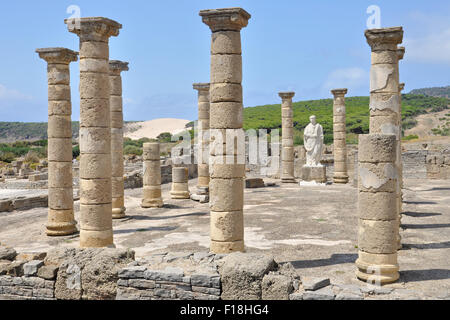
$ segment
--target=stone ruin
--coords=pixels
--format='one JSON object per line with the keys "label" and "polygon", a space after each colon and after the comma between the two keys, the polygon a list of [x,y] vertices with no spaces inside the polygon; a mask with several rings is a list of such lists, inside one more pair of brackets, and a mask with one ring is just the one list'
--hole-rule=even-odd
{"label": "stone ruin", "polygon": [[[79,181],[79,248],[56,248],[43,253],[19,254],[12,248],[0,247],[0,297],[19,299],[184,299],[189,300],[246,299],[316,300],[333,299],[362,299],[382,288],[376,287],[358,288],[331,284],[327,278],[300,278],[291,264],[276,263],[270,256],[245,252],[244,233],[244,189],[268,186],[261,178],[250,178],[253,170],[239,160],[246,155],[240,148],[229,148],[229,142],[239,138],[243,123],[241,28],[246,27],[251,16],[241,7],[199,11],[203,21],[211,30],[211,83],[197,83],[193,86],[198,92],[199,131],[197,145],[198,165],[166,165],[160,156],[160,143],[144,143],[142,162],[136,162],[136,169],[144,173],[124,177],[123,144],[123,113],[121,72],[128,70],[128,63],[109,59],[109,37],[118,36],[122,25],[107,18],[82,18],[65,20],[69,31],[80,38],[79,53],[65,48],[47,48],[35,50],[47,63],[49,96],[48,159],[48,218],[46,229],[47,236],[67,236],[78,232],[74,215],[74,196],[71,121],[71,102],[69,64],[80,59],[80,161],[77,169]],[[334,143],[332,154],[325,152],[321,162],[326,163],[327,154],[331,156],[333,165],[323,166],[321,178],[343,185],[355,181],[358,188],[358,253],[356,277],[363,281],[378,284],[392,283],[399,279],[397,252],[402,246],[399,230],[402,210],[402,186],[408,164],[401,146],[401,85],[399,81],[399,60],[403,58],[404,48],[397,46],[403,41],[402,27],[366,30],[365,36],[372,50],[370,97],[370,133],[359,137],[359,147],[353,150],[346,145],[345,89],[334,89],[333,124]],[[210,252],[152,254],[142,259],[135,259],[134,252],[128,249],[114,249],[113,219],[127,219],[124,191],[127,187],[143,188],[141,208],[165,208],[160,185],[171,181],[171,198],[210,201]],[[282,121],[281,161],[276,176],[284,185],[303,180],[306,155],[303,147],[294,148],[292,99],[295,92],[280,92]],[[422,164],[427,163],[427,172],[435,172],[437,167],[450,177],[450,156],[421,154]],[[8,172],[23,177],[30,174],[30,181],[41,181],[47,173],[31,174],[21,161],[15,161]],[[12,203],[0,202],[2,212],[20,209]],[[191,176],[199,176],[195,192],[190,192],[188,183]],[[281,155],[271,154],[272,159]]]}

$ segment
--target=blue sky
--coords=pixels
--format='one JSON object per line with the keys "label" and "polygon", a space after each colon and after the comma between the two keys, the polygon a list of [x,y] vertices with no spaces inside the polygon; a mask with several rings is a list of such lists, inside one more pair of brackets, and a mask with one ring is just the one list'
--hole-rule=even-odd
{"label": "blue sky", "polygon": [[[247,27],[242,30],[244,106],[279,103],[278,91],[292,90],[296,92],[295,101],[309,99],[329,98],[331,88],[345,87],[349,89],[348,96],[369,95],[370,49],[363,35],[369,15],[365,12],[370,4],[381,7],[381,27],[403,26],[406,53],[401,65],[401,81],[406,83],[406,92],[416,88],[450,85],[450,3],[445,0],[374,1],[354,0],[339,1],[261,0],[167,0],[163,1],[51,0],[34,1],[2,1],[0,13],[0,121],[14,121],[37,122],[47,120],[47,96],[46,63],[34,52],[36,48],[60,46],[78,50],[78,36],[68,32],[63,20],[71,15],[66,12],[69,5],[78,5],[82,16],[104,16],[124,24],[119,37],[110,39],[110,58],[130,61],[130,71],[123,73],[124,120],[148,120],[158,118],[180,118],[192,120],[197,118],[196,92],[192,88],[192,82],[209,82],[210,46],[210,31],[198,15],[199,10],[239,6],[247,10],[252,16]],[[73,119],[79,120],[78,63],[71,63]]]}

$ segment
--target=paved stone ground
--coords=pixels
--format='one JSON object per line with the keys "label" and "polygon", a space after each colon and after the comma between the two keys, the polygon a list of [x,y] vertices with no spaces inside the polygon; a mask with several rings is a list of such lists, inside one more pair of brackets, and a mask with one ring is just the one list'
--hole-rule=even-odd
{"label": "paved stone ground", "polygon": [[[295,184],[282,186],[277,180],[278,186],[245,190],[245,239],[248,252],[264,252],[273,255],[278,262],[291,262],[302,276],[331,278],[331,284],[358,285],[364,288],[365,284],[355,279],[355,261],[357,257],[357,189],[348,185],[335,185],[311,187],[301,187]],[[401,233],[405,249],[399,252],[399,262],[401,270],[401,277],[398,283],[386,286],[397,289],[395,294],[373,296],[374,299],[441,298],[450,299],[450,180],[415,180],[409,179],[405,181],[404,198],[404,211]],[[141,189],[126,190],[127,219],[114,222],[115,243],[117,247],[130,247],[134,249],[137,257],[152,253],[194,251],[207,251],[209,244],[209,225],[208,204],[201,204],[188,200],[169,200],[169,184],[163,186],[163,196],[167,206],[159,209],[140,209]],[[59,238],[47,238],[44,233],[47,211],[46,207],[20,212],[0,213],[0,242],[13,247],[20,251],[45,250],[52,246],[78,246],[78,236]],[[197,180],[191,180],[190,185],[193,191]],[[76,201],[76,211],[79,205]]]}

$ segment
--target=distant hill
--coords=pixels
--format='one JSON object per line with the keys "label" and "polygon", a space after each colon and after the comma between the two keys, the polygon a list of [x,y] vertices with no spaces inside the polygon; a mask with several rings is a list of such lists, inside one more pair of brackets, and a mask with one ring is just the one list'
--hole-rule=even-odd
{"label": "distant hill", "polygon": [[429,96],[450,98],[450,86],[447,86],[443,87],[435,87],[419,89],[415,89],[410,92],[410,94],[421,94]]}
{"label": "distant hill", "polygon": [[[333,137],[333,99],[328,99],[301,101],[293,103],[294,115],[294,143],[299,144],[303,143],[302,131],[309,122],[309,116],[315,114],[319,123],[323,126],[325,134],[325,143],[332,143]],[[436,97],[423,93],[418,94],[403,94],[402,107],[403,129],[410,129],[417,125],[417,115],[440,112],[449,108],[450,99],[446,97]],[[369,127],[369,97],[346,97],[347,121],[348,143],[357,143],[357,134],[368,133]],[[35,141],[47,139],[47,123],[0,122],[0,143],[5,143],[19,141]],[[279,104],[244,108],[244,129],[272,129],[281,128],[281,108]],[[124,130],[126,135],[133,138],[136,134],[145,129],[144,122],[126,122]],[[72,122],[73,139],[78,138],[79,122]],[[188,121],[184,121],[175,127],[182,129]],[[426,92],[420,90],[443,89],[441,88],[431,88],[429,89],[416,89],[421,92]],[[450,87],[445,87],[450,93]],[[148,131],[143,135],[150,135]]]}
{"label": "distant hill", "polygon": [[[309,122],[310,115],[316,115],[318,122],[324,127],[324,141],[328,144],[332,143],[333,139],[333,99],[323,99],[321,100],[315,100],[295,102],[293,104],[294,118],[294,144],[298,145],[303,143],[303,130]],[[416,117],[421,114],[433,113],[442,111],[448,109],[450,104],[450,99],[422,95],[404,94],[402,97],[402,108],[403,130],[411,128],[417,124]],[[348,97],[346,100],[346,107],[347,143],[357,143],[357,134],[369,133],[369,97]],[[244,129],[274,129],[281,128],[281,107],[279,103],[275,105],[268,105],[244,108]]]}

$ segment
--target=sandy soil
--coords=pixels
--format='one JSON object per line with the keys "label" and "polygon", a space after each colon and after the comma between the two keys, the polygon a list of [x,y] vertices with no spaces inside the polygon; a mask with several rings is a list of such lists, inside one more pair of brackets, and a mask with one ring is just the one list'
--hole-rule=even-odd
{"label": "sandy soil", "polygon": [[185,125],[190,122],[189,120],[168,118],[163,118],[161,119],[156,119],[148,121],[142,122],[129,123],[125,124],[125,131],[124,136],[132,139],[137,140],[145,137],[150,138],[156,138],[160,134],[164,132],[169,132],[173,134],[179,133],[185,129]]}
{"label": "sandy soil", "polygon": [[[436,113],[424,114],[420,115],[416,117],[417,125],[413,128],[409,129],[405,131],[405,136],[412,135],[417,135],[420,139],[427,138],[434,136],[431,130],[439,126],[443,127],[447,121],[450,121],[450,118],[445,116],[449,113],[449,110],[445,110]],[[446,120],[438,120],[442,118],[446,118]]]}

